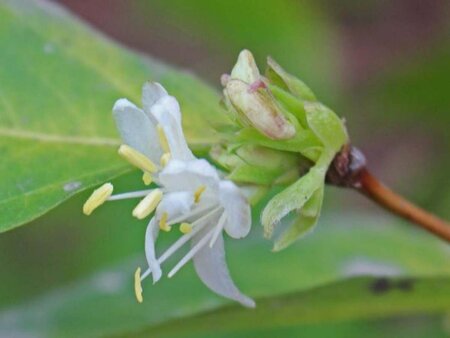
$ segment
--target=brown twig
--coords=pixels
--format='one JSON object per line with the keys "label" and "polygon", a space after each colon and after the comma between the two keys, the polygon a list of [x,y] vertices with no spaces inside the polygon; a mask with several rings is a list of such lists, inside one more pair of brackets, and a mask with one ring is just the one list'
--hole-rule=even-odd
{"label": "brown twig", "polygon": [[384,185],[368,171],[364,156],[357,148],[347,145],[342,150],[335,158],[327,174],[327,183],[343,187],[353,188],[360,192],[384,208],[416,224],[446,241],[450,243],[450,224],[445,221],[415,205],[391,190]]}

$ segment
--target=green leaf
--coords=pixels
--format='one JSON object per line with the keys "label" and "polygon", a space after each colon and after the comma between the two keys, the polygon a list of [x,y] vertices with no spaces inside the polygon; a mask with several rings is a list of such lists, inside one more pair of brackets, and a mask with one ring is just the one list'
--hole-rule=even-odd
{"label": "green leaf", "polygon": [[[154,286],[148,279],[144,284],[144,304],[136,304],[133,291],[133,273],[137,266],[144,266],[143,242],[146,222],[131,219],[130,213],[137,202],[133,200],[106,204],[90,217],[74,214],[84,197],[80,195],[29,226],[0,237],[0,263],[2,271],[0,330],[47,337],[100,336],[138,331],[178,318],[185,318],[223,306],[227,302],[209,291],[199,280],[190,263],[172,279],[164,278]],[[349,215],[325,212],[313,235],[276,254],[270,252],[270,242],[263,240],[255,216],[253,232],[246,240],[228,240],[226,244],[228,262],[233,278],[242,291],[258,299],[306,290],[361,274],[389,275],[398,274],[405,277],[418,277],[450,276],[450,252],[445,244],[424,232],[412,229],[410,225],[393,222],[389,218]],[[140,174],[134,172],[125,183],[123,177],[113,182],[119,190],[140,185]],[[177,231],[159,237],[158,251],[166,247],[176,239]],[[50,291],[32,298],[36,288],[42,289],[47,287]],[[175,264],[176,260],[170,260],[162,267],[166,273]],[[119,265],[113,263],[131,254],[132,258]],[[5,307],[5,299],[12,299],[18,305]],[[114,264],[110,269],[99,271],[99,265]],[[380,301],[379,308],[387,308],[391,305]],[[58,284],[67,286],[54,290],[50,289]],[[91,273],[92,277],[86,278],[80,277]],[[139,259],[133,259],[138,252]],[[27,250],[22,250],[25,242]]]}
{"label": "green leaf", "polygon": [[[428,315],[398,316],[389,318],[364,320],[340,321],[337,322],[299,325],[283,327],[249,329],[236,331],[220,330],[214,333],[214,338],[227,338],[231,336],[234,338],[242,338],[255,337],[262,338],[285,337],[344,338],[377,338],[381,337],[392,338],[422,338],[426,337],[441,338],[448,338],[448,330],[445,326],[445,316],[444,319],[441,313],[436,315]],[[211,333],[203,334],[184,332],[176,332],[176,336],[173,336],[171,330],[164,330],[164,327],[161,331],[153,330],[153,337],[202,338],[211,337]],[[134,337],[131,333],[128,337]],[[147,332],[149,330],[144,330],[143,333]]]}
{"label": "green leaf", "polygon": [[187,335],[216,334],[239,331],[270,329],[323,323],[324,324],[351,320],[374,319],[429,313],[444,313],[450,309],[450,277],[420,278],[352,278],[306,290],[257,299],[257,309],[250,310],[237,305],[222,306],[223,302],[208,302],[203,292],[198,292],[195,284],[184,284],[184,288],[178,282],[178,293],[175,287],[159,287],[160,295],[156,294],[143,306],[136,303],[131,292],[126,289],[132,282],[127,283],[128,278],[118,271],[108,271],[97,275],[71,288],[60,289],[21,306],[0,312],[0,332],[7,332],[11,335],[28,334],[49,337],[96,336],[124,335],[128,337],[179,337]]}
{"label": "green leaf", "polygon": [[323,286],[310,290],[262,299],[258,301],[258,306],[252,311],[234,305],[221,308],[215,311],[187,318],[172,321],[131,335],[133,337],[179,337],[186,333],[193,334],[219,333],[241,331],[252,329],[260,330],[309,324],[316,324],[358,319],[379,318],[386,318],[390,316],[409,315],[427,312],[435,313],[448,311],[450,307],[450,278],[409,279],[365,278],[356,278]]}
{"label": "green leaf", "polygon": [[179,100],[185,116],[184,123],[185,133],[190,143],[197,149],[216,141],[216,136],[210,124],[227,124],[226,116],[219,109],[217,93],[192,76],[172,69],[149,58],[128,52],[91,29],[86,27],[56,5],[47,2],[18,0],[0,2],[0,44],[2,48],[0,60],[0,150],[2,155],[0,186],[0,233],[23,224],[41,215],[76,193],[119,175],[130,169],[115,153],[119,141],[110,111],[116,99],[126,97],[139,105],[141,85],[148,79],[159,81]]}
{"label": "green leaf", "polygon": [[[198,64],[198,71],[211,78],[211,71],[205,73],[205,69],[217,69],[217,74],[229,69],[237,54],[244,47],[254,52],[258,64],[265,64],[266,56],[270,55],[293,74],[298,75],[318,93],[320,97],[335,98],[339,96],[339,87],[337,83],[339,46],[336,42],[336,30],[331,19],[327,16],[318,3],[314,1],[267,0],[227,1],[193,0],[188,2],[181,0],[155,0],[151,2],[145,1],[139,2],[141,8],[148,17],[163,15],[172,27],[176,27],[182,32],[188,30],[190,34],[185,34],[186,39],[195,34],[195,39],[204,45],[209,57],[200,56],[201,60]],[[225,60],[224,65],[218,64],[218,60]]]}

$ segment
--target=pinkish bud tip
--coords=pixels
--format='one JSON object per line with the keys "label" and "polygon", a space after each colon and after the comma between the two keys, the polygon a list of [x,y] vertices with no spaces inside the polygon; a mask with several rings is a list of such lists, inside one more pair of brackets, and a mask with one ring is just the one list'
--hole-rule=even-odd
{"label": "pinkish bud tip", "polygon": [[249,85],[248,91],[249,93],[253,93],[258,90],[267,88],[266,84],[260,79],[256,81]]}
{"label": "pinkish bud tip", "polygon": [[230,75],[225,73],[226,74],[222,74],[220,78],[221,85],[225,87],[229,81],[230,79]]}

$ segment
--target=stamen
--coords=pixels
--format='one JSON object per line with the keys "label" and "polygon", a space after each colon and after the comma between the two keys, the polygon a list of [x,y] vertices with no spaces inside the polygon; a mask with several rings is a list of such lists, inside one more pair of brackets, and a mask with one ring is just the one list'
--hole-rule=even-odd
{"label": "stamen", "polygon": [[143,181],[146,186],[150,185],[153,181],[153,177],[152,177],[151,173],[150,173],[146,171],[143,175],[142,178]]}
{"label": "stamen", "polygon": [[135,273],[134,277],[134,281],[135,295],[138,302],[141,303],[143,302],[143,298],[142,293],[143,292],[141,284],[141,269],[142,268],[138,267]]}
{"label": "stamen", "polygon": [[167,165],[167,163],[170,161],[171,157],[171,153],[169,152],[167,152],[163,154],[160,159],[160,162],[163,167]]}
{"label": "stamen", "polygon": [[186,222],[180,224],[180,230],[183,234],[187,234],[191,232],[192,230],[192,225],[188,223],[184,223]]}
{"label": "stamen", "polygon": [[197,203],[200,201],[201,196],[206,189],[206,187],[205,185],[201,185],[194,193],[194,202]]}
{"label": "stamen", "polygon": [[163,128],[159,123],[157,126],[157,130],[159,138],[160,144],[162,148],[165,153],[169,153],[170,151],[170,150],[166,135]]}
{"label": "stamen", "polygon": [[107,200],[110,201],[120,200],[125,199],[138,198],[146,196],[151,192],[154,190],[144,190],[142,191],[138,191],[125,193],[113,195],[108,198]]}
{"label": "stamen", "polygon": [[181,259],[173,269],[169,272],[168,277],[170,278],[172,277],[187,263],[204,247],[213,235],[215,229],[213,229],[207,233],[185,256]]}
{"label": "stamen", "polygon": [[83,207],[83,213],[86,215],[90,215],[94,210],[105,202],[111,195],[113,191],[113,185],[110,183],[106,183],[102,185],[102,186],[95,190],[84,204]]}
{"label": "stamen", "polygon": [[222,231],[226,222],[226,216],[225,211],[221,216],[214,230],[214,231],[213,235],[209,244],[209,247],[212,248],[216,241],[219,235]]}
{"label": "stamen", "polygon": [[185,220],[194,218],[206,212],[208,212],[213,208],[217,206],[217,204],[212,204],[208,205],[195,207],[189,212],[186,214],[180,216],[173,219],[169,222],[169,225],[171,225],[183,222]]}
{"label": "stamen", "polygon": [[119,148],[118,153],[131,164],[142,170],[147,172],[154,173],[158,170],[157,165],[153,163],[150,159],[143,154],[127,145],[121,145]]}
{"label": "stamen", "polygon": [[139,203],[135,208],[132,213],[133,216],[139,219],[142,219],[146,217],[152,213],[156,208],[160,202],[162,198],[163,194],[161,190],[162,189],[156,189],[154,190],[153,190],[142,200]]}
{"label": "stamen", "polygon": [[[191,225],[193,229],[191,232],[182,236],[165,251],[158,259],[158,263],[161,264],[163,263],[174,253],[186,243],[196,234],[206,226],[209,222],[210,218],[215,217],[217,212],[221,211],[220,207],[212,210],[195,221]],[[141,281],[147,277],[152,273],[151,269],[147,269],[141,277]]]}
{"label": "stamen", "polygon": [[171,230],[171,226],[170,226],[167,224],[168,214],[167,212],[163,212],[163,213],[159,222],[159,226],[161,230],[168,232]]}

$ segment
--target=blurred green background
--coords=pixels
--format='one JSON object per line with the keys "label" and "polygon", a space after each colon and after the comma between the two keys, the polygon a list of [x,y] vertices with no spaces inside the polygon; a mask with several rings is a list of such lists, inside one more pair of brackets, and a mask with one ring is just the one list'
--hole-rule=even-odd
{"label": "blurred green background", "polygon": [[[218,90],[220,74],[229,71],[241,48],[251,49],[261,65],[267,55],[271,55],[288,70],[308,83],[321,100],[346,119],[353,143],[363,149],[373,170],[383,181],[415,202],[445,218],[450,218],[450,136],[450,98],[448,94],[450,74],[449,6],[447,1],[432,0],[356,1],[205,0],[91,1],[61,0],[62,5],[100,31],[127,47],[193,72]],[[0,235],[0,336],[89,336],[116,334],[135,335],[130,333],[148,329],[158,336],[199,336],[187,330],[183,333],[150,327],[173,318],[202,312],[224,303],[206,290],[196,279],[190,266],[180,277],[180,281],[165,280],[153,290],[149,284],[146,314],[134,304],[131,278],[136,262],[142,262],[144,225],[128,216],[134,202],[106,206],[88,219],[79,212],[88,191],[68,201],[25,227]],[[230,268],[242,290],[250,290],[253,297],[308,289],[339,278],[340,259],[358,261],[364,254],[372,258],[367,274],[383,274],[390,269],[379,262],[391,262],[393,271],[400,265],[406,274],[430,276],[449,274],[449,247],[379,209],[352,192],[328,188],[323,218],[316,233],[281,254],[270,254],[270,243],[263,241],[261,231],[256,225],[249,243],[231,243]],[[325,312],[322,320],[301,323],[295,321],[263,330],[253,327],[232,331],[234,337],[306,336],[311,337],[445,337],[449,332],[450,321],[442,310],[429,312],[425,309],[410,313],[406,311],[391,315],[334,319]],[[130,287],[115,292],[114,277],[107,274],[97,297],[91,277],[104,269],[120,270]],[[131,173],[115,180],[117,191],[139,187],[138,173]],[[255,245],[251,256],[239,257],[245,245]],[[178,297],[184,298],[178,314],[174,314]],[[188,297],[180,291],[185,286]],[[383,312],[383,301],[377,306]]]}

